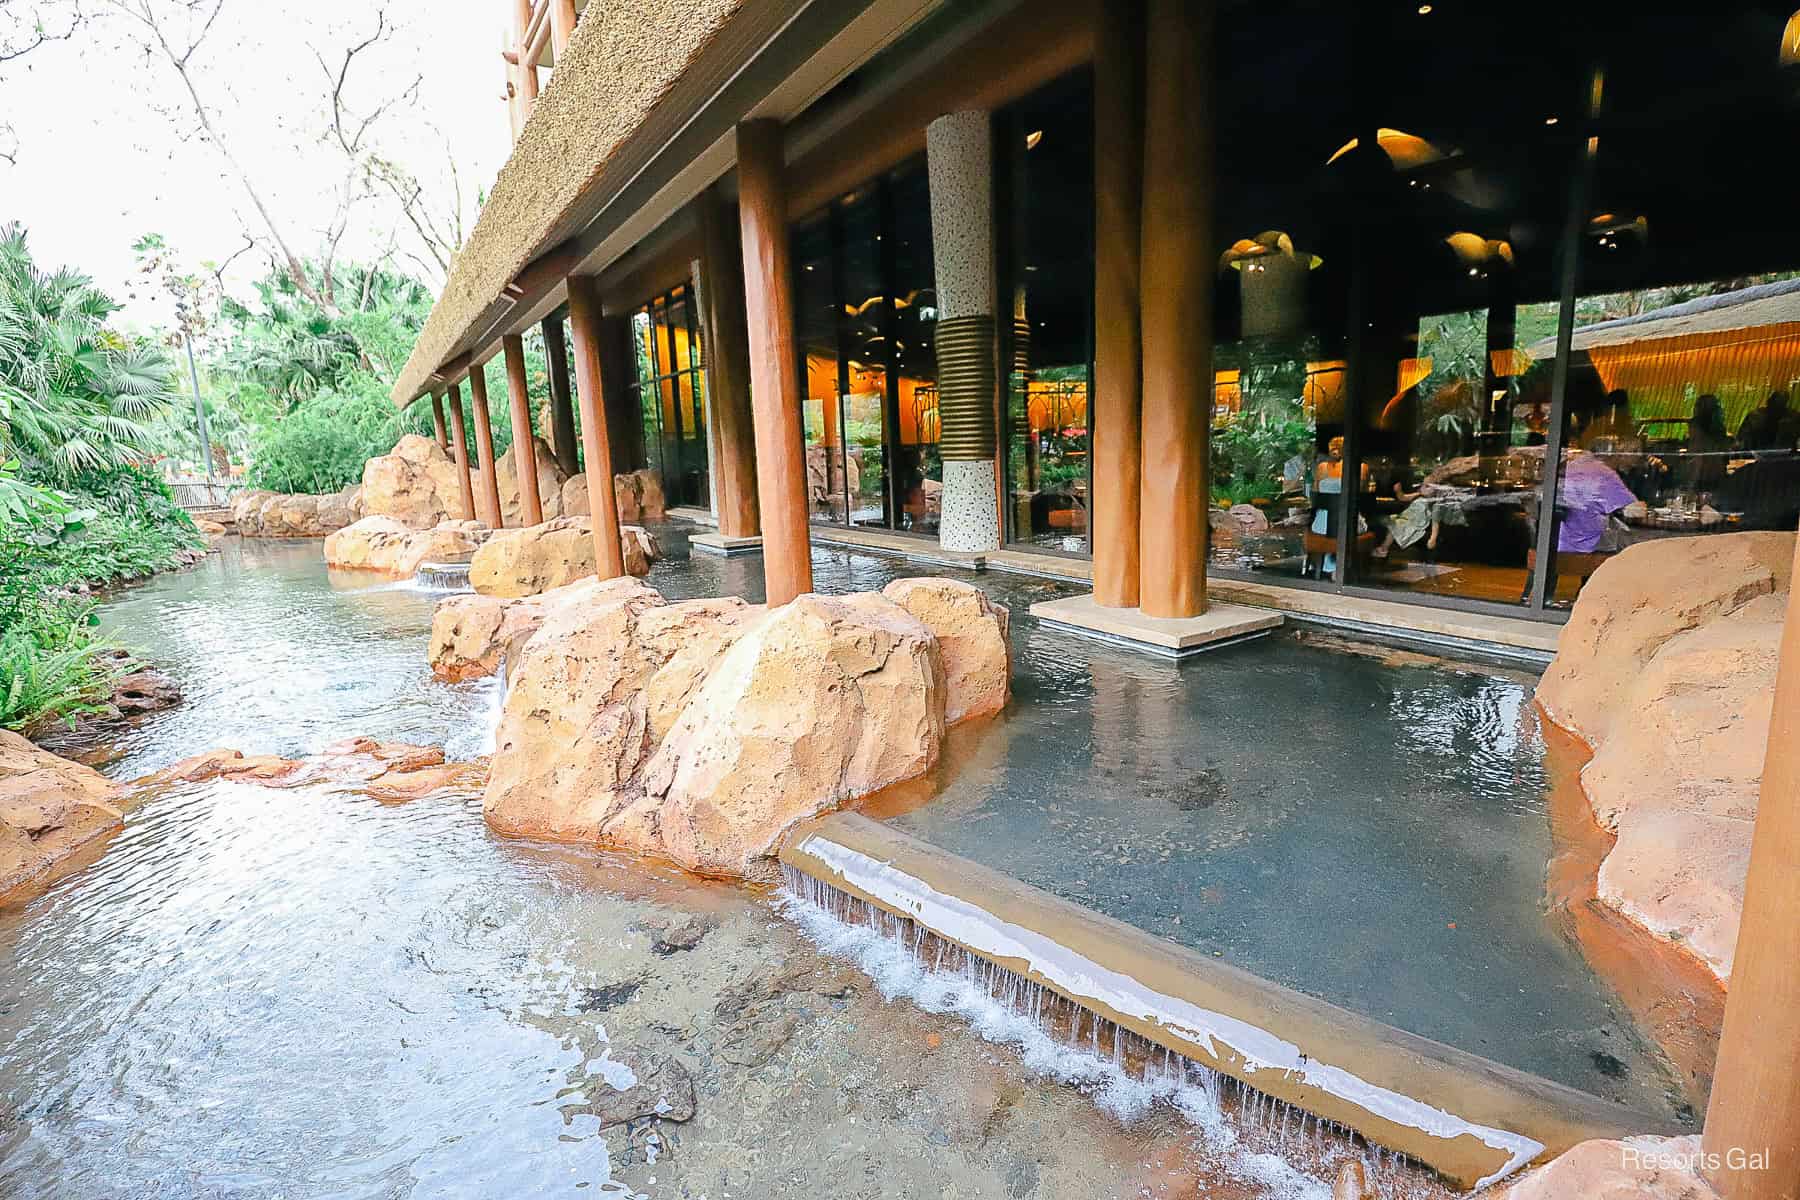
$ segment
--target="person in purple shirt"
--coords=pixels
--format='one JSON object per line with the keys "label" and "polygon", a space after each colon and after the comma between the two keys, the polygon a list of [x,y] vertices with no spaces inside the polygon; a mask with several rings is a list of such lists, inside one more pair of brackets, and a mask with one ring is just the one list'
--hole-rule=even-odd
{"label": "person in purple shirt", "polygon": [[1598,549],[1608,526],[1609,517],[1633,503],[1637,499],[1615,471],[1597,455],[1577,452],[1568,459],[1562,470],[1556,504],[1559,517],[1557,548],[1559,552],[1590,553]]}

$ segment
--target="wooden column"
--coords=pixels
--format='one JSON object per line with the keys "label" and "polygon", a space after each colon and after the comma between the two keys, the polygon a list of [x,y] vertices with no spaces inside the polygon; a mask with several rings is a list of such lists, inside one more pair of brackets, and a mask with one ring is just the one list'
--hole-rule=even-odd
{"label": "wooden column", "polygon": [[448,453],[449,449],[444,412],[441,398],[434,393],[431,398],[434,437],[438,447]]}
{"label": "wooden column", "polygon": [[531,114],[539,91],[537,66],[530,54],[529,38],[532,4],[531,0],[517,0],[515,31],[515,52],[517,59],[520,98],[519,110],[521,128]]}
{"label": "wooden column", "polygon": [[[1742,914],[1703,1138],[1703,1173],[1726,1200],[1793,1200],[1800,1195],[1800,588],[1789,592]],[[1800,565],[1799,542],[1794,560]]]}
{"label": "wooden column", "polygon": [[1148,0],[1140,298],[1143,397],[1140,465],[1140,610],[1149,617],[1196,617],[1206,610],[1207,495],[1206,460],[1212,401],[1212,192],[1214,181],[1211,79],[1213,0]]}
{"label": "wooden column", "polygon": [[737,129],[739,202],[753,422],[767,602],[773,607],[812,590],[804,449],[800,418],[801,401],[792,307],[792,287],[783,159],[783,128],[778,121],[764,119],[741,123]]}
{"label": "wooden column", "polygon": [[551,25],[551,41],[553,60],[553,65],[559,64],[564,50],[573,34],[577,21],[577,14],[573,0],[549,0],[549,18]]}
{"label": "wooden column", "polygon": [[1109,607],[1135,608],[1139,603],[1139,553],[1142,397],[1140,306],[1140,229],[1144,157],[1142,138],[1144,29],[1142,0],[1116,0],[1100,9],[1094,76],[1095,219],[1094,394],[1091,427],[1093,497],[1091,518],[1094,603]]}
{"label": "wooden column", "polygon": [[553,316],[544,320],[542,327],[549,375],[552,447],[559,467],[565,475],[574,476],[579,470],[573,403],[571,395],[568,358],[562,317]]}
{"label": "wooden column", "polygon": [[718,454],[713,470],[720,534],[726,537],[755,537],[759,532],[753,413],[751,403],[742,252],[737,227],[715,184],[697,198],[703,245],[705,342],[704,353],[709,385],[708,399]]}
{"label": "wooden column", "polygon": [[598,578],[607,579],[623,576],[624,570],[608,430],[602,415],[602,380],[599,343],[601,331],[601,304],[593,277],[571,276],[568,280],[570,330],[573,343],[576,385],[581,411],[581,426]]}
{"label": "wooden column", "polygon": [[505,335],[502,342],[507,378],[515,464],[520,490],[521,526],[533,526],[542,523],[544,519],[537,472],[536,449],[532,432],[529,395],[527,387],[525,358],[522,340],[518,335]]}
{"label": "wooden column", "polygon": [[479,494],[480,520],[496,531],[504,527],[501,511],[484,368],[484,364],[473,364],[468,375],[479,470],[482,484]]}
{"label": "wooden column", "polygon": [[457,469],[461,507],[461,519],[474,521],[475,515],[465,423],[458,384],[451,384],[447,391],[452,430],[453,456]]}
{"label": "wooden column", "polygon": [[626,316],[606,316],[601,321],[599,350],[603,376],[602,406],[612,458],[611,470],[616,475],[632,472],[649,464],[645,457],[644,416],[639,397],[630,385],[637,369],[631,317]]}

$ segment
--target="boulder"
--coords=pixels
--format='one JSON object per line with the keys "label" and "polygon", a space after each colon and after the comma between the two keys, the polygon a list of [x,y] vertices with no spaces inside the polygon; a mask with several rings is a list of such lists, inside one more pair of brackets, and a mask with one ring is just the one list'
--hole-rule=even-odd
{"label": "boulder", "polygon": [[[536,456],[540,500],[544,519],[548,521],[563,515],[561,496],[567,478],[557,464],[553,452],[543,440],[534,436],[531,440]],[[509,526],[516,527],[522,524],[524,517],[519,474],[517,465],[519,445],[516,441],[495,463],[503,521]]]}
{"label": "boulder", "polygon": [[376,515],[366,517],[326,538],[324,550],[326,562],[332,568],[374,571],[397,578],[411,577],[423,561],[458,561],[474,553],[492,533],[487,526],[471,521],[445,521],[430,529],[415,529],[394,518]]}
{"label": "boulder", "polygon": [[947,724],[999,712],[1009,699],[1010,649],[1007,608],[993,604],[982,590],[966,582],[952,579],[910,578],[891,582],[881,593],[923,623],[935,637],[941,649],[946,683],[945,718]]}
{"label": "boulder", "polygon": [[1754,533],[1664,539],[1635,546],[1605,564],[1583,587],[1553,663],[1539,685],[1538,698],[1548,717],[1583,738],[1595,753],[1581,773],[1581,785],[1599,823],[1616,838],[1598,868],[1597,898],[1627,919],[1692,955],[1725,984],[1731,972],[1769,727],[1781,633],[1791,579],[1793,535]]}
{"label": "boulder", "polygon": [[474,594],[455,595],[439,602],[434,611],[428,655],[434,676],[452,682],[496,674],[510,645],[536,631],[550,612],[567,604],[580,605],[590,604],[600,581],[591,577],[534,596],[508,597]]}
{"label": "boulder", "polygon": [[1594,749],[1603,742],[1631,684],[1660,647],[1673,636],[1734,611],[1755,597],[1789,589],[1795,535],[1779,533],[1738,533],[1662,539],[1636,544],[1605,562],[1585,584],[1559,640],[1556,658],[1541,680],[1536,697],[1555,723],[1583,738]]}
{"label": "boulder", "polygon": [[1544,1166],[1524,1175],[1505,1192],[1503,1200],[1716,1200],[1716,1194],[1697,1172],[1702,1141],[1697,1135],[1677,1138],[1633,1137],[1621,1140],[1591,1140],[1578,1144]]}
{"label": "boulder", "polygon": [[602,827],[603,840],[614,846],[667,857],[692,872],[740,878],[765,873],[781,837],[794,825],[884,787],[923,774],[935,764],[941,750],[946,690],[943,665],[930,630],[902,608],[871,594],[854,600],[808,594],[759,617],[737,638],[687,702],[645,770],[641,795]]}
{"label": "boulder", "polygon": [[[470,580],[476,591],[488,595],[510,597],[534,595],[596,574],[596,558],[591,522],[587,516],[558,518],[532,527],[498,531],[483,544],[471,561]],[[660,553],[654,538],[640,527],[621,527],[621,548],[627,574],[641,577],[649,574],[651,563]]]}
{"label": "boulder", "polygon": [[353,522],[360,513],[360,487],[350,487],[340,492],[322,496],[276,493],[257,490],[240,493],[232,502],[232,515],[237,531],[244,537],[323,537]]}
{"label": "boulder", "polygon": [[[615,502],[621,524],[661,523],[666,517],[664,498],[660,478],[654,470],[642,469],[637,471],[614,475]],[[566,481],[561,488],[560,509],[563,516],[590,516],[591,510],[585,474],[577,474]]]}
{"label": "boulder", "polygon": [[[451,457],[431,439],[414,433],[402,436],[389,454],[372,458],[365,464],[361,491],[363,515],[389,517],[413,529],[429,529],[461,514],[462,506],[457,467]],[[479,480],[470,471],[471,488],[479,488]]]}
{"label": "boulder", "polygon": [[668,637],[654,640],[638,627],[645,614],[666,607],[660,594],[630,576],[596,583],[586,604],[557,608],[525,643],[512,666],[483,806],[489,825],[503,832],[577,841],[598,841],[606,819],[620,804],[649,754],[644,685],[677,648]]}
{"label": "boulder", "polygon": [[20,735],[0,729],[0,906],[33,897],[55,880],[84,864],[89,857],[81,853],[123,826],[114,786],[97,772],[41,749]]}

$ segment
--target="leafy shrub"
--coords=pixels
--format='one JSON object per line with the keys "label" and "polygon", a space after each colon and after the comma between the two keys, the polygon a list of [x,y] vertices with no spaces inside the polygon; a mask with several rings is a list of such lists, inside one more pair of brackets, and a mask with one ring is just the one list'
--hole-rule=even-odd
{"label": "leafy shrub", "polygon": [[56,584],[66,540],[80,534],[91,511],[72,508],[64,497],[35,488],[36,495],[21,499],[28,487],[0,474],[0,480],[19,502],[0,511],[0,728],[29,729],[55,719],[69,719],[100,710],[114,682],[113,669],[104,653],[111,648],[97,638],[92,604],[58,595]]}
{"label": "leafy shrub", "polygon": [[365,460],[389,452],[400,433],[400,417],[377,380],[364,375],[348,390],[323,392],[298,406],[293,412],[259,431],[253,442],[249,480],[254,486],[278,492],[323,494],[340,490],[361,481]]}

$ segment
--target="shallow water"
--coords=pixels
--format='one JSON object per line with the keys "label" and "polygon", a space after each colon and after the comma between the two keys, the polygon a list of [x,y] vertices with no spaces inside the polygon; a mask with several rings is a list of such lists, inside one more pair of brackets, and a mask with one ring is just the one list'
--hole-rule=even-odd
{"label": "shallow water", "polygon": [[[536,851],[487,836],[474,797],[385,809],[344,793],[210,784],[147,803],[100,862],[22,910],[0,914],[0,1194],[259,1195],[524,1194],[606,1186],[607,1154],[580,1118],[563,1121],[564,1090],[605,1078],[603,1045],[569,1033],[570,1006],[606,973],[592,929],[612,899],[579,883],[581,854]],[[1264,975],[1426,1035],[1641,1107],[1670,1106],[1662,1063],[1544,913],[1544,765],[1527,679],[1493,671],[1402,666],[1275,637],[1174,666],[1040,629],[1025,608],[1073,589],[1012,574],[972,576],[1013,611],[1015,700],[1003,718],[953,732],[940,771],[887,803],[905,828],[940,845]],[[424,655],[434,595],[358,577],[328,578],[315,543],[237,543],[198,568],[129,590],[104,605],[106,627],[182,680],[188,701],[127,734],[109,773],[123,779],[216,746],[295,755],[356,733],[441,744],[461,758],[484,750],[498,693],[491,682],[449,687],[431,680]],[[689,557],[679,531],[663,531],[668,552],[650,581],[672,598],[736,592],[760,600],[760,559]],[[935,571],[877,555],[820,549],[814,556],[818,589],[841,592]]]}

